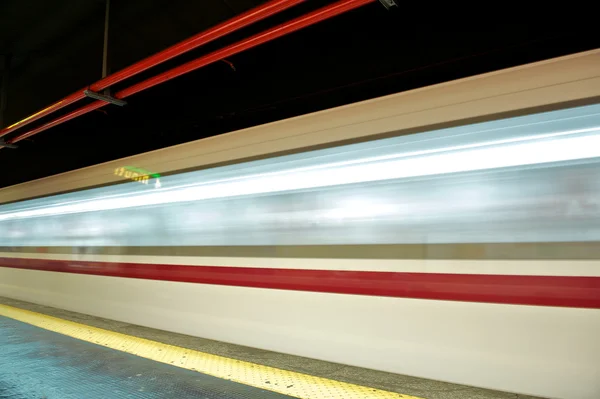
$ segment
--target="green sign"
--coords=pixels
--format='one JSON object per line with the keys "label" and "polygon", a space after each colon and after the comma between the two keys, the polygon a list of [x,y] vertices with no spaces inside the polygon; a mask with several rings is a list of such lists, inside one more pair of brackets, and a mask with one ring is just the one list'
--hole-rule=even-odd
{"label": "green sign", "polygon": [[130,180],[139,182],[148,186],[150,179],[156,179],[155,185],[157,188],[160,187],[160,183],[159,179],[161,174],[156,173],[152,173],[143,169],[135,167],[129,166],[125,166],[114,169],[114,174],[117,176],[123,177]]}

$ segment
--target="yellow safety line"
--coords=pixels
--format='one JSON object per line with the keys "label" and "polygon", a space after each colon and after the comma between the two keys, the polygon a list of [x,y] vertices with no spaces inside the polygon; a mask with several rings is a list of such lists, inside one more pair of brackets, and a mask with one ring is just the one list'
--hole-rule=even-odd
{"label": "yellow safety line", "polygon": [[0,315],[67,336],[160,362],[224,379],[302,399],[388,399],[392,398],[421,399],[416,397],[323,378],[233,359],[166,344],[73,322],[39,313],[0,304]]}

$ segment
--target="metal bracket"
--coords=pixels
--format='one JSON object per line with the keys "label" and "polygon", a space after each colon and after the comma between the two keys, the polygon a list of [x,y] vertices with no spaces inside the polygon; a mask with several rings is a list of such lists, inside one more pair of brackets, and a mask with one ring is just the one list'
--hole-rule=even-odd
{"label": "metal bracket", "polygon": [[111,96],[106,95],[94,92],[90,90],[84,90],[84,95],[87,97],[106,102],[106,103],[115,104],[113,105],[123,106],[127,104],[127,102],[123,100],[115,98]]}
{"label": "metal bracket", "polygon": [[397,4],[396,0],[379,0],[382,5],[388,10],[392,8],[398,7],[398,2]]}
{"label": "metal bracket", "polygon": [[18,148],[18,146],[14,144],[8,143],[6,142],[4,138],[0,138],[0,147],[4,147],[14,149]]}

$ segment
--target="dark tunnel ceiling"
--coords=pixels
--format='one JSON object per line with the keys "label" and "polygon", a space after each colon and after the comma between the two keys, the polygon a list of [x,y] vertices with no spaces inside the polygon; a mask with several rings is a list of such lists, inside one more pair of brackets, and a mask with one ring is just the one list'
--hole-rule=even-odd
{"label": "dark tunnel ceiling", "polygon": [[[0,149],[0,187],[14,184],[159,148],[322,109],[467,76],[595,48],[600,37],[587,24],[543,23],[529,21],[505,23],[444,23],[407,15],[408,10],[389,12],[376,2],[228,59],[233,66],[219,62],[132,97],[126,107],[109,106],[20,142],[19,149]],[[11,58],[7,79],[5,126],[33,113],[100,78],[101,72],[105,0],[1,0],[0,5],[0,54]],[[261,3],[257,0],[111,0],[109,68],[115,71]],[[313,0],[145,73],[146,77],[331,2]],[[142,77],[126,80],[126,87]]]}

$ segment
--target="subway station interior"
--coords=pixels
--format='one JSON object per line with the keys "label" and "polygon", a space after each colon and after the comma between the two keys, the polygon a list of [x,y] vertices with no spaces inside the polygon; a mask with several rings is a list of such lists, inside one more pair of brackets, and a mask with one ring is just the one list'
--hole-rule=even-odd
{"label": "subway station interior", "polygon": [[600,399],[600,38],[590,24],[521,20],[453,22],[422,17],[397,0],[55,0],[0,1],[0,229],[0,399],[200,398],[207,399]]}

